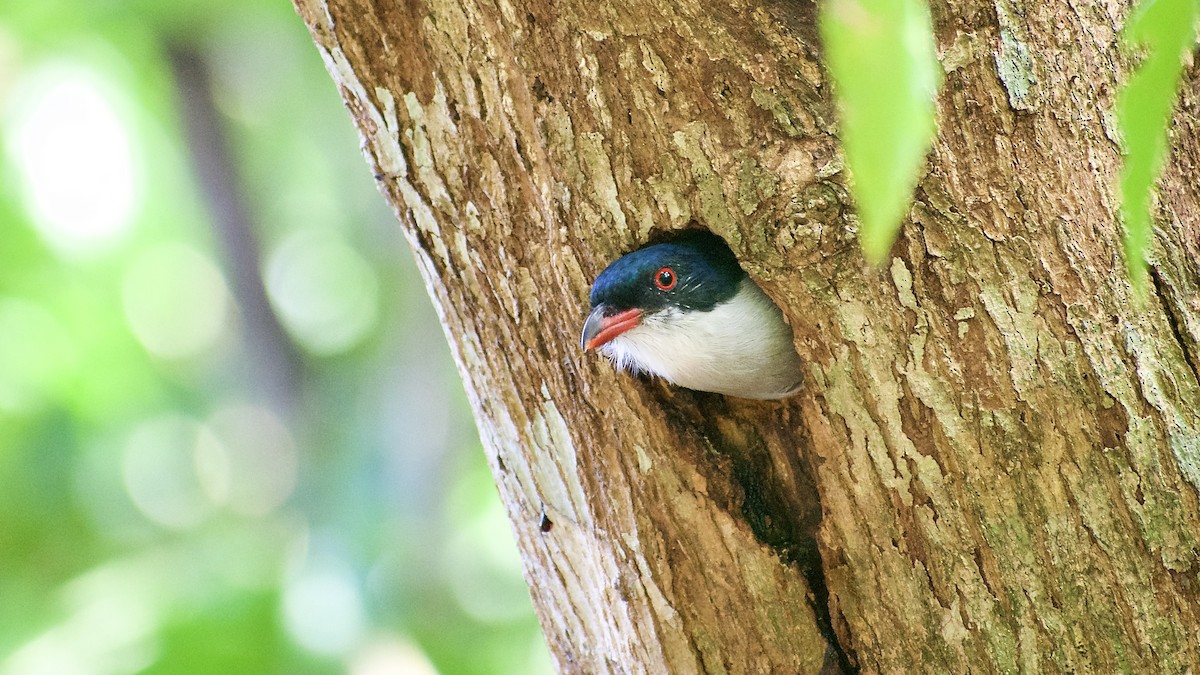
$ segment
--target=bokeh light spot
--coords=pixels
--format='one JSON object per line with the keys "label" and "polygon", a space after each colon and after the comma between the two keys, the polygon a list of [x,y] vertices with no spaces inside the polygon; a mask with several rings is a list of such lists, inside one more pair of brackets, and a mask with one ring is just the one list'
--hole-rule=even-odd
{"label": "bokeh light spot", "polygon": [[57,252],[68,257],[90,256],[110,249],[130,228],[140,197],[140,178],[130,129],[119,113],[118,98],[96,72],[81,65],[61,63],[34,69],[10,96],[13,106],[5,126],[6,144],[20,173],[25,204],[40,235]]}
{"label": "bokeh light spot", "polygon": [[130,266],[123,280],[123,301],[126,318],[135,336],[149,352],[164,359],[177,359],[195,356],[214,345],[228,324],[230,297],[223,277],[211,259],[193,248],[179,244],[163,244],[142,253]]}
{"label": "bokeh light spot", "polygon": [[240,405],[221,409],[209,420],[209,424],[228,450],[230,485],[226,502],[229,509],[242,515],[255,516],[267,515],[278,507],[291,495],[297,482],[298,459],[295,443],[288,429],[278,417],[268,409],[251,405]]}
{"label": "bokeh light spot", "polygon": [[418,646],[408,639],[392,638],[390,639],[379,639],[367,645],[356,653],[350,663],[349,670],[350,675],[437,675],[437,670]]}
{"label": "bokeh light spot", "polygon": [[339,353],[350,349],[363,339],[376,324],[378,316],[378,281],[368,262],[335,233],[310,230],[290,237],[270,255],[266,273],[269,296],[291,335],[309,351],[324,355]]}
{"label": "bokeh light spot", "polygon": [[145,672],[158,656],[158,633],[164,618],[165,595],[180,585],[180,569],[160,557],[152,555],[112,562],[92,569],[65,584],[52,596],[56,604],[64,609],[62,620],[16,649],[7,660],[0,660],[0,675],[110,675]]}
{"label": "bokeh light spot", "polygon": [[203,522],[213,510],[213,496],[220,497],[229,482],[229,465],[227,453],[211,430],[192,419],[177,415],[167,415],[143,423],[131,435],[126,445],[123,460],[123,475],[126,489],[135,505],[150,519],[162,525],[177,529],[191,528]]}
{"label": "bokeh light spot", "polygon": [[355,647],[364,633],[365,619],[361,598],[351,574],[332,570],[308,571],[286,587],[283,600],[285,625],[296,643],[314,653],[332,656],[345,654]]}

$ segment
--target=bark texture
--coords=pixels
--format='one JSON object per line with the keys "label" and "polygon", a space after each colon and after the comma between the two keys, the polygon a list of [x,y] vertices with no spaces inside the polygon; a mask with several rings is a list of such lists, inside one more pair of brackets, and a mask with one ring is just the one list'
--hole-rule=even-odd
{"label": "bark texture", "polygon": [[[828,83],[820,64],[813,3],[786,0],[710,4],[673,0],[295,0],[364,138],[365,151],[413,246],[457,357],[523,557],[537,610],[561,671],[582,673],[801,672],[844,669],[846,657],[864,672],[1182,672],[1200,661],[1200,348],[1200,134],[1200,77],[1193,67],[1172,135],[1173,157],[1161,185],[1151,287],[1139,305],[1125,280],[1115,210],[1119,153],[1110,110],[1127,62],[1116,45],[1127,3],[934,2],[935,26],[946,77],[938,104],[940,133],[900,239],[883,269],[865,266],[857,247]],[[579,354],[577,338],[590,281],[610,260],[662,233],[693,225],[721,234],[792,322],[809,381],[800,397],[781,403],[746,402],[680,390],[614,373],[608,363]]]}

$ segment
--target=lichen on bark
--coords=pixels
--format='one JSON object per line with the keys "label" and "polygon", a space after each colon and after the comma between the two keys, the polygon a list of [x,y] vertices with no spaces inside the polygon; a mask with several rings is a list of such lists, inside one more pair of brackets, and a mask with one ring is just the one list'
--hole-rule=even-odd
{"label": "lichen on bark", "polygon": [[[1200,661],[1200,416],[1200,273],[1200,144],[1196,69],[1189,71],[1159,201],[1150,298],[1137,306],[1123,275],[1113,189],[1120,154],[1104,124],[1125,65],[1115,42],[1126,6],[934,2],[933,15],[947,80],[938,101],[939,135],[900,237],[883,268],[866,266],[854,244],[854,223],[809,4],[768,0],[713,9],[675,2],[295,0],[362,134],[364,150],[416,253],[463,375],[552,652],[564,672],[811,672],[842,667],[830,640],[865,672],[1179,672]],[[725,237],[748,271],[784,309],[807,367],[805,392],[782,404],[734,401],[621,375],[576,349],[590,279],[611,259],[666,231],[698,225]]]}

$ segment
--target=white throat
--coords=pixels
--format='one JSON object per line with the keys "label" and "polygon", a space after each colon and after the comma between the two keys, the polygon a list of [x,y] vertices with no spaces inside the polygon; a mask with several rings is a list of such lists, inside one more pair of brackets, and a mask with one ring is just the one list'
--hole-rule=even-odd
{"label": "white throat", "polygon": [[750,278],[746,276],[734,297],[708,311],[683,311],[673,308],[646,315],[640,325],[622,334],[599,349],[620,368],[657,375],[681,387],[755,399],[776,399],[795,393],[801,384],[801,363],[792,343],[792,332],[778,308]]}

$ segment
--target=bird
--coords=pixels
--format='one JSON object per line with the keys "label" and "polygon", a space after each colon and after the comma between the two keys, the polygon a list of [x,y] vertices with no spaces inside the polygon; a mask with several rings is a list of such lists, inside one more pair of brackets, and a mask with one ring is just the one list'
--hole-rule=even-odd
{"label": "bird", "polygon": [[683,388],[751,399],[780,399],[795,394],[802,387],[802,362],[794,347],[792,330],[779,308],[742,268],[733,252],[720,236],[704,230],[686,230],[672,239],[640,248],[613,261],[594,279],[589,298],[591,308],[582,328],[581,347],[585,353],[597,351],[612,361],[619,370],[652,374]]}

